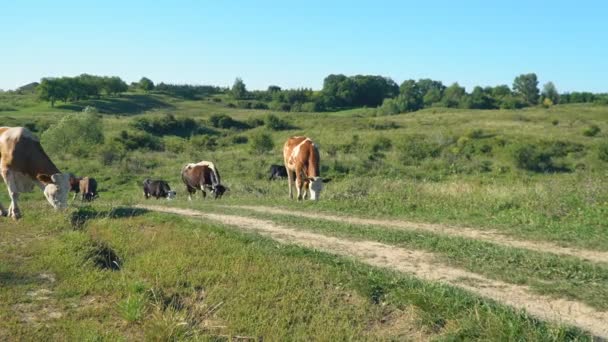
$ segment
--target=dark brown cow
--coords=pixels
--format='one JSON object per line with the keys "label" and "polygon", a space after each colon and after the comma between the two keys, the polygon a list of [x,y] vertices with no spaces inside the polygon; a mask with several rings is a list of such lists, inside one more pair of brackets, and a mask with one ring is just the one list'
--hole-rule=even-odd
{"label": "dark brown cow", "polygon": [[215,199],[221,198],[224,193],[228,189],[224,186],[221,183],[219,172],[215,166],[214,163],[206,161],[202,161],[198,163],[191,163],[184,166],[181,173],[181,176],[189,194],[189,200],[192,200],[191,196],[196,193],[197,190],[201,190],[204,198],[207,196],[205,190],[210,190],[214,195]]}
{"label": "dark brown cow", "polygon": [[287,170],[289,193],[290,198],[293,198],[292,185],[295,173],[295,179],[298,201],[306,198],[307,192],[309,192],[311,201],[320,199],[320,193],[323,188],[323,183],[329,182],[331,179],[323,179],[320,175],[320,160],[318,148],[311,139],[303,136],[296,136],[290,138],[285,142],[283,150],[284,160],[285,166]]}
{"label": "dark brown cow", "polygon": [[4,216],[8,215],[14,219],[19,219],[21,214],[18,204],[19,194],[23,192],[31,192],[36,185],[41,188],[48,202],[56,209],[62,209],[67,207],[67,197],[70,189],[69,180],[69,175],[61,173],[44,151],[38,139],[28,130],[22,127],[0,127],[0,171],[7,186],[8,192],[11,199],[11,204],[7,212],[0,203],[0,213]]}

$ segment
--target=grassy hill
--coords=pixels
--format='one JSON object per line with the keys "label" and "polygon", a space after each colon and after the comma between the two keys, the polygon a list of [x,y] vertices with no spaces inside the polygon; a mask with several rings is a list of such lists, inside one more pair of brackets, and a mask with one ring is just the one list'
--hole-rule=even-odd
{"label": "grassy hill", "polygon": [[[241,206],[252,205],[328,214],[471,227],[539,244],[545,243],[597,252],[608,252],[608,106],[568,105],[518,110],[468,110],[433,108],[392,116],[376,116],[373,108],[327,113],[289,113],[231,108],[229,98],[189,100],[158,94],[139,94],[50,106],[27,95],[0,95],[2,125],[27,125],[45,140],[44,131],[66,115],[84,115],[82,109],[95,106],[103,124],[104,142],[73,152],[70,147],[46,151],[62,171],[95,177],[101,188],[100,200],[87,207],[75,201],[67,213],[51,213],[39,192],[21,195],[25,218],[17,224],[1,219],[0,284],[4,289],[0,306],[0,337],[10,339],[70,338],[135,339],[226,339],[236,336],[271,339],[519,339],[589,339],[584,332],[553,322],[544,324],[519,311],[453,287],[420,280],[406,274],[380,269],[349,258],[299,247],[279,245],[271,239],[223,225],[131,209],[144,201],[139,184],[146,178],[166,179],[178,193],[178,200],[167,204],[215,213],[244,215],[339,238],[372,241],[436,254],[438,263],[480,274],[486,278],[529,287],[534,294],[577,301],[604,313],[608,308],[608,265],[588,260],[433,233],[398,231],[372,224],[363,225],[248,211]],[[270,182],[266,179],[269,164],[282,164],[282,144],[291,135],[308,135],[321,147],[321,175],[332,178],[317,203],[289,201],[286,181]],[[178,175],[184,163],[214,160],[230,192],[220,201],[198,199],[189,203]],[[273,146],[255,144],[263,133],[270,137]],[[120,270],[113,271],[109,260],[120,263]],[[0,202],[9,201],[5,190],[1,190]]]}

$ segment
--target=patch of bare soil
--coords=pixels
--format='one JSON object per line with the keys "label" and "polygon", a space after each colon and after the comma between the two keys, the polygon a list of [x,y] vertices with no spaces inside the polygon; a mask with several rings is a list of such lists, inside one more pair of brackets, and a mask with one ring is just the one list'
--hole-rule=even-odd
{"label": "patch of bare soil", "polygon": [[465,227],[460,227],[444,225],[413,222],[398,220],[369,219],[363,218],[338,216],[320,213],[296,211],[259,206],[230,206],[230,208],[237,208],[270,214],[285,215],[315,219],[320,219],[335,222],[358,225],[381,226],[391,228],[404,230],[425,231],[437,234],[453,236],[484,241],[506,246],[561,255],[572,256],[591,261],[608,263],[608,252],[588,250],[562,246],[549,242],[521,240],[504,234],[495,230],[482,230]]}
{"label": "patch of bare soil", "polygon": [[597,336],[608,338],[608,312],[599,311],[583,303],[565,299],[557,299],[533,293],[528,286],[516,285],[486,278],[478,274],[444,265],[442,265],[432,253],[401,248],[371,241],[353,241],[279,226],[271,221],[240,216],[208,213],[193,210],[158,206],[137,206],[150,210],[212,220],[220,223],[258,232],[283,243],[295,244],[336,254],[355,258],[370,265],[387,268],[407,273],[424,280],[438,282],[458,287],[483,297],[520,309],[524,309],[530,314],[545,320],[577,326]]}

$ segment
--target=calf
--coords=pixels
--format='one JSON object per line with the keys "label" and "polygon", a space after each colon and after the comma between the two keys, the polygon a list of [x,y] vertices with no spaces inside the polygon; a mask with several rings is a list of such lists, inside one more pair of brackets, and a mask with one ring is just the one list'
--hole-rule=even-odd
{"label": "calf", "polygon": [[287,171],[284,165],[274,165],[274,164],[270,166],[269,173],[269,179],[267,180],[276,180],[278,179],[287,178]]}
{"label": "calf", "polygon": [[214,163],[206,161],[202,161],[198,163],[191,163],[184,166],[181,173],[182,179],[189,194],[189,200],[191,200],[191,195],[195,194],[197,190],[201,190],[204,198],[207,196],[205,190],[209,190],[213,193],[215,199],[221,198],[222,196],[228,189],[221,184],[219,172],[215,166]]}
{"label": "calf", "polygon": [[81,199],[84,201],[91,201],[94,199],[98,197],[97,188],[97,183],[95,179],[93,178],[85,177],[80,180],[79,185],[79,190],[82,195]]}
{"label": "calf", "polygon": [[160,180],[154,180],[146,179],[143,183],[143,190],[145,198],[148,199],[151,197],[155,197],[157,200],[162,197],[170,200],[176,197],[176,192],[172,190],[166,181]]}

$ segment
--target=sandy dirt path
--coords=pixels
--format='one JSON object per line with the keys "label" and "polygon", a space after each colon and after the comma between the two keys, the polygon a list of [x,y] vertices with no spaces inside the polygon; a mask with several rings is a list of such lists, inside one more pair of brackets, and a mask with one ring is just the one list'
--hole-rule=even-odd
{"label": "sandy dirt path", "polygon": [[482,230],[464,227],[459,227],[444,225],[413,222],[398,220],[368,219],[367,218],[347,217],[320,213],[296,211],[260,206],[223,206],[226,208],[238,208],[268,214],[284,215],[314,219],[319,219],[348,224],[359,225],[378,226],[401,230],[424,231],[437,234],[460,237],[489,242],[500,245],[560,255],[572,256],[590,261],[608,263],[608,252],[596,251],[560,246],[554,243],[541,241],[533,241],[517,239],[504,234],[495,230]]}
{"label": "sandy dirt path", "polygon": [[599,311],[583,303],[565,299],[557,299],[533,293],[528,286],[516,285],[486,278],[475,273],[441,264],[432,253],[401,248],[371,241],[357,241],[338,238],[280,226],[271,221],[242,216],[210,213],[187,209],[147,205],[139,205],[138,208],[154,211],[210,220],[248,230],[255,231],[283,243],[294,244],[356,259],[367,264],[403,272],[424,280],[439,282],[461,288],[478,295],[520,309],[524,309],[530,314],[544,320],[576,326],[589,332],[598,337],[608,338],[608,312]]}

